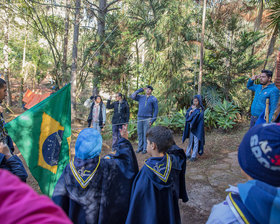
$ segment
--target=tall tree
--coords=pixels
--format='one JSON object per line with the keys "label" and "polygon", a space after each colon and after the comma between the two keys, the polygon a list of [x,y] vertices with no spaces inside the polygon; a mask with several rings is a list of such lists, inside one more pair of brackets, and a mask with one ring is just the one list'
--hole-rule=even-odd
{"label": "tall tree", "polygon": [[65,3],[66,3],[65,16],[65,28],[63,42],[63,53],[62,68],[63,77],[62,79],[64,83],[66,81],[67,71],[67,59],[68,47],[69,29],[69,23],[70,15],[69,17],[70,11],[70,7],[69,0],[66,0]]}
{"label": "tall tree", "polygon": [[203,69],[203,61],[204,53],[203,55],[204,45],[204,40],[205,26],[206,10],[206,4],[207,0],[204,0],[203,2],[203,6],[202,23],[201,38],[200,55],[200,67],[199,71],[198,88],[198,93],[200,96],[201,92],[202,81]]}
{"label": "tall tree", "polygon": [[[254,26],[254,30],[255,32],[259,31],[262,20],[264,8],[264,0],[259,0],[258,3],[259,3],[258,14],[255,20]],[[255,51],[255,45],[253,45],[252,50],[252,55],[254,55]]]}
{"label": "tall tree", "polygon": [[98,95],[99,91],[99,87],[101,75],[101,68],[103,61],[103,57],[102,53],[104,46],[105,36],[106,18],[106,14],[110,11],[111,11],[115,10],[120,8],[111,8],[120,0],[113,0],[107,4],[107,0],[99,0],[99,4],[98,7],[95,3],[88,1],[87,1],[91,7],[90,8],[90,9],[97,19],[97,27],[98,45],[99,45],[95,53],[94,60],[95,58],[94,65],[93,88],[92,94],[95,96]]}
{"label": "tall tree", "polygon": [[9,10],[10,9],[6,8],[4,10],[3,20],[4,30],[4,45],[3,49],[4,61],[4,75],[7,85],[7,102],[8,106],[11,106],[11,101],[12,103],[11,96],[11,92],[9,78],[9,35],[10,19],[10,15]]}
{"label": "tall tree", "polygon": [[272,30],[271,35],[270,42],[268,48],[266,57],[264,65],[264,70],[266,66],[268,61],[269,56],[272,55],[277,38],[279,36],[280,24],[280,1],[278,0],[276,0],[271,3],[272,4],[270,8],[269,9],[269,15],[268,17],[269,21],[268,30]]}
{"label": "tall tree", "polygon": [[26,0],[22,0],[24,1],[23,7],[20,9],[22,14],[27,16],[26,21],[30,27],[37,31],[47,42],[50,50],[53,57],[54,64],[52,72],[57,86],[60,87],[62,86],[62,72],[61,68],[62,60],[62,54],[60,48],[62,42],[60,41],[64,33],[64,29],[63,25],[64,25],[61,15],[53,10],[54,5],[51,5],[51,7],[45,7],[44,4],[39,4],[41,3]]}
{"label": "tall tree", "polygon": [[76,0],[75,7],[75,16],[74,25],[73,42],[72,59],[71,78],[71,121],[73,122],[76,117],[76,96],[77,76],[77,67],[78,49],[79,29],[80,20],[80,16],[81,0]]}

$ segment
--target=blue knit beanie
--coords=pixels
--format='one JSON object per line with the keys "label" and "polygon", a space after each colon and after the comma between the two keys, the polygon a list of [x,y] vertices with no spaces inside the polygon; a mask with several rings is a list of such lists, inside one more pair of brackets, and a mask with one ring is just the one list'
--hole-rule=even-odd
{"label": "blue knit beanie", "polygon": [[258,125],[250,129],[245,135],[239,147],[238,154],[238,159],[240,166],[246,174],[253,178],[264,182],[277,187],[280,187],[280,123],[272,123],[270,124],[266,124]]}
{"label": "blue knit beanie", "polygon": [[101,151],[102,145],[102,138],[99,132],[96,130],[92,128],[86,128],[80,132],[76,141],[75,148],[75,157],[82,159],[90,159],[95,157],[99,155]]}

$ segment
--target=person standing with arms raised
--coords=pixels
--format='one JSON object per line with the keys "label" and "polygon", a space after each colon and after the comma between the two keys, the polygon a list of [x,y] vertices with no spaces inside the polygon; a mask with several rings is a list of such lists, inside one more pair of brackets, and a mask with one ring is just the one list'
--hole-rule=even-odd
{"label": "person standing with arms raised", "polygon": [[[138,141],[138,146],[137,153],[142,152],[142,155],[143,154],[147,153],[146,148],[147,147],[146,136],[147,131],[152,124],[154,123],[157,118],[158,110],[158,101],[156,97],[152,95],[153,87],[147,84],[146,88],[143,88],[139,89],[133,93],[130,97],[134,100],[139,102],[138,111],[137,125]],[[138,94],[145,91],[147,93],[144,95],[140,95]]]}
{"label": "person standing with arms raised", "polygon": [[113,136],[112,145],[112,150],[115,151],[117,146],[118,140],[121,138],[120,131],[118,130],[122,129],[122,125],[127,124],[129,121],[129,106],[125,98],[121,93],[117,93],[116,96],[116,101],[112,103],[111,100],[111,96],[107,102],[106,108],[109,109],[114,109],[114,113],[112,119],[112,138]]}
{"label": "person standing with arms raised", "polygon": [[[255,92],[255,94],[253,102],[251,106],[251,119],[250,128],[254,126],[258,118],[265,109],[266,107],[266,99],[269,99],[269,122],[271,122],[272,117],[277,106],[278,101],[279,97],[279,91],[278,89],[272,81],[272,75],[273,75],[272,71],[266,70],[262,70],[260,75],[255,75],[250,79],[248,80],[247,87],[250,90]],[[256,80],[259,79],[260,84],[254,84],[255,79]]]}

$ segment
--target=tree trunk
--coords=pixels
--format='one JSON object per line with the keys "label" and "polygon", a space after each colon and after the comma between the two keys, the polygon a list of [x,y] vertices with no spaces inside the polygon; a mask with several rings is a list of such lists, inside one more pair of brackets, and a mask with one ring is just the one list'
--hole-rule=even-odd
{"label": "tree trunk", "polygon": [[9,45],[8,47],[9,39],[9,26],[10,20],[8,12],[5,9],[4,18],[4,44],[3,48],[4,62],[4,78],[6,82],[7,88],[7,105],[10,106],[11,106],[11,93],[9,79]]}
{"label": "tree trunk", "polygon": [[80,12],[81,0],[76,0],[75,8],[75,16],[74,27],[73,42],[72,59],[71,78],[71,114],[72,114],[71,119],[72,123],[75,119],[76,117],[76,95],[77,79],[76,81],[77,73],[77,62],[78,48],[79,28]]}
{"label": "tree trunk", "polygon": [[[107,11],[106,8],[107,4],[107,0],[99,0],[99,4],[98,19],[97,17],[98,22],[98,26],[97,33],[100,46],[101,45],[104,39],[105,33],[105,16]],[[95,96],[99,94],[99,86],[101,74],[102,56],[102,52],[103,46],[99,48],[99,49],[96,53],[96,57],[97,59],[94,64],[94,72],[95,72],[93,80],[93,96]]]}
{"label": "tree trunk", "polygon": [[206,9],[206,0],[204,0],[203,5],[203,12],[202,23],[201,40],[200,57],[200,68],[199,72],[198,87],[198,93],[200,96],[201,92],[202,83],[203,67],[203,61],[204,51],[203,53],[204,47],[204,39],[205,25]]}
{"label": "tree trunk", "polygon": [[138,40],[136,40],[136,54],[137,68],[137,80],[136,85],[137,83],[136,88],[137,90],[139,87],[139,81],[140,73],[139,69],[140,65],[139,53],[139,49]]}
{"label": "tree trunk", "polygon": [[268,61],[269,56],[272,55],[274,48],[278,35],[278,28],[279,27],[275,26],[273,33],[271,37],[268,49],[266,58],[263,69],[265,69],[266,66]]}
{"label": "tree trunk", "polygon": [[25,26],[25,36],[24,45],[23,52],[22,67],[20,76],[21,78],[20,94],[19,104],[22,104],[23,95],[24,87],[24,80],[23,76],[24,77],[25,70],[25,66],[26,50],[27,34],[27,26]]}
{"label": "tree trunk", "polygon": [[[259,30],[261,24],[263,13],[264,3],[263,5],[263,0],[261,0],[259,9],[258,13],[258,17],[257,15],[254,25],[254,30],[255,32]],[[255,43],[252,48],[252,52],[251,55],[254,55],[255,45]]]}
{"label": "tree trunk", "polygon": [[[66,80],[67,76],[67,58],[68,44],[69,26],[69,15],[70,9],[68,8],[66,8],[65,17],[65,30],[64,35],[63,52],[62,70],[63,75],[62,80],[62,82],[63,84],[69,80]],[[66,0],[66,6],[70,6],[69,4],[69,0]]]}

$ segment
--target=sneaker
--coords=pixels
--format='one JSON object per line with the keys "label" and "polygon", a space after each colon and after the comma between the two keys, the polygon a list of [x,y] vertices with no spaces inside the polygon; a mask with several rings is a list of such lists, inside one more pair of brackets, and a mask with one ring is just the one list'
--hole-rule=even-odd
{"label": "sneaker", "polygon": [[148,151],[144,150],[143,149],[142,154],[146,154],[147,152]]}
{"label": "sneaker", "polygon": [[196,158],[190,158],[189,161],[192,162],[196,161]]}
{"label": "sneaker", "polygon": [[192,158],[191,157],[190,155],[185,157],[188,159]]}
{"label": "sneaker", "polygon": [[143,149],[137,149],[136,153],[139,153],[143,151]]}

